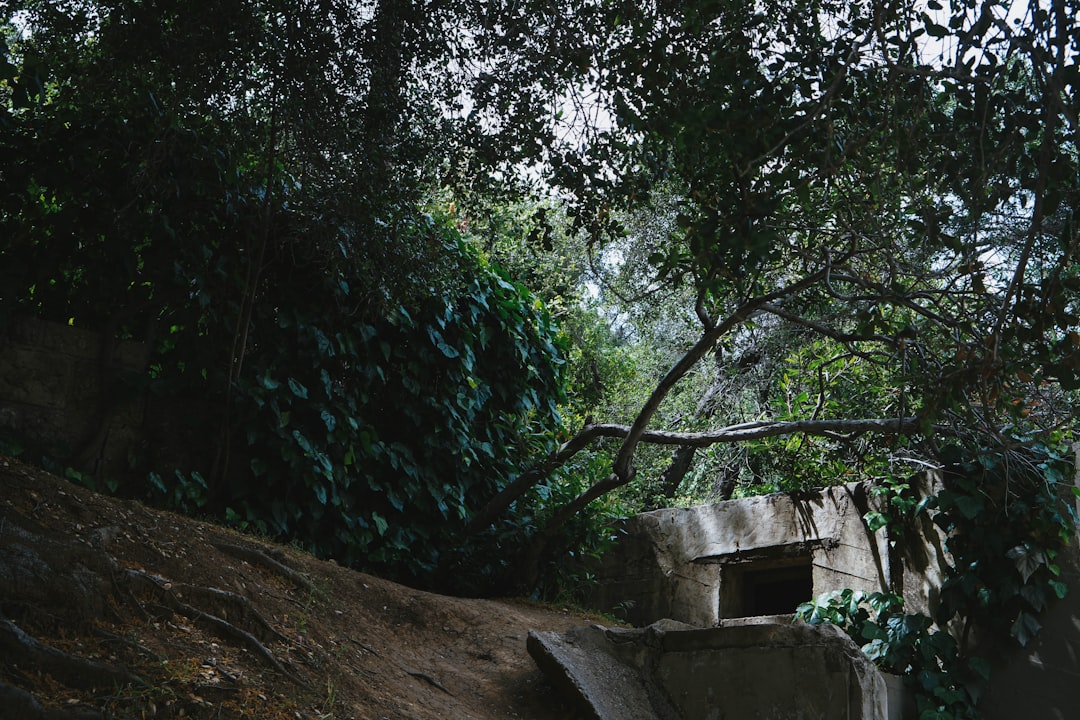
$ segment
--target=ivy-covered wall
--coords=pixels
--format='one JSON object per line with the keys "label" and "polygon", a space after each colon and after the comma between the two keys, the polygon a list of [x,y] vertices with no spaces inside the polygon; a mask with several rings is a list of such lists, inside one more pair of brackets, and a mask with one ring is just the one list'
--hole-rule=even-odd
{"label": "ivy-covered wall", "polygon": [[[1051,602],[1039,620],[1043,626],[1028,646],[1018,650],[997,668],[980,704],[984,720],[1009,720],[1020,717],[1031,717],[1063,719],[1075,717],[1080,704],[1075,687],[1080,679],[1080,528],[1071,542],[1059,555],[1060,579],[1068,589],[1065,597]],[[1074,447],[1080,469],[1080,443]],[[1080,471],[1074,479],[1074,485],[1080,489]],[[1080,514],[1080,497],[1073,500]]]}

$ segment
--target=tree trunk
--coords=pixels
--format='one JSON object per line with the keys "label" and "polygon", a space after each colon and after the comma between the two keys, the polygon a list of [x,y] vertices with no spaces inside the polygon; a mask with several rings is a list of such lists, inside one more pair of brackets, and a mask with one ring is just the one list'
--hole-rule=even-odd
{"label": "tree trunk", "polygon": [[[661,477],[659,489],[656,495],[656,499],[662,498],[668,500],[673,499],[677,494],[682,483],[693,464],[697,449],[692,446],[680,446],[674,453],[671,462]],[[650,509],[659,509],[659,504],[652,503],[657,506]]]}

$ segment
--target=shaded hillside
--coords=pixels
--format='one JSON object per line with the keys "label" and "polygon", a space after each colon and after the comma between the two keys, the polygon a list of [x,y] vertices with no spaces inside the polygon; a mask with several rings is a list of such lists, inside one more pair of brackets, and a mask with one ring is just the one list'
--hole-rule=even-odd
{"label": "shaded hillside", "polygon": [[8,457],[0,459],[0,718],[258,718],[262,720],[424,718],[565,718],[570,715],[526,654],[525,641],[528,629],[563,629],[589,621],[560,608],[541,608],[521,602],[450,598],[413,590],[211,525],[95,494]]}

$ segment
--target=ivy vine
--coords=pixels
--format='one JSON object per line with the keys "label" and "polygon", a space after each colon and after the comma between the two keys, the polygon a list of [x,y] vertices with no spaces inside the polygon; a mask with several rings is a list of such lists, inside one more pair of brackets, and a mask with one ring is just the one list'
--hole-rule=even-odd
{"label": "ivy vine", "polygon": [[883,485],[884,510],[869,512],[865,518],[872,530],[888,525],[891,537],[903,540],[912,520],[926,512],[945,536],[950,568],[932,616],[905,612],[903,597],[893,593],[868,593],[849,589],[826,594],[797,608],[796,618],[812,624],[829,623],[841,626],[882,670],[905,676],[916,699],[919,720],[949,720],[980,717],[978,705],[990,678],[992,664],[1014,648],[1028,646],[1041,629],[1039,618],[1053,600],[1064,598],[1068,590],[1059,561],[1064,548],[1075,541],[1076,514],[1074,500],[1080,491],[1072,482],[1075,469],[1068,436],[1059,433],[1048,441],[1014,437],[1011,447],[972,452],[955,445],[942,453],[947,463],[939,493],[920,498],[910,483],[895,482]]}

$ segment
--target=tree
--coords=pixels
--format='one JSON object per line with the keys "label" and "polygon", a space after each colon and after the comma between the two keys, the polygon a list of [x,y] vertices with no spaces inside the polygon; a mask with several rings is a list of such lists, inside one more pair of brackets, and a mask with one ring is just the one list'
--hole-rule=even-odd
{"label": "tree", "polygon": [[[581,200],[579,222],[598,244],[620,232],[613,207],[645,198],[660,181],[680,187],[678,227],[651,259],[660,280],[691,287],[700,328],[697,340],[660,380],[630,425],[590,424],[532,473],[507,486],[471,523],[481,528],[530,484],[598,436],[623,439],[611,472],[556,513],[533,545],[534,561],[547,538],[591,501],[634,480],[634,456],[641,442],[702,445],[797,433],[848,444],[866,432],[905,437],[911,451],[932,462],[942,442],[1009,447],[1031,432],[1053,433],[1070,427],[1062,400],[1080,384],[1077,288],[1077,125],[1076,4],[1059,0],[1046,7],[1033,2],[1019,15],[996,3],[954,3],[948,11],[933,1],[924,9],[882,2],[620,4],[602,10],[602,36],[591,38],[590,79],[614,126],[596,134],[563,177]],[[844,391],[869,403],[842,402],[841,386],[821,373],[816,396],[791,418],[751,417],[719,430],[683,434],[650,427],[670,391],[722,342],[738,347],[752,327],[773,326],[801,334],[823,364],[855,363],[876,392]]]}

